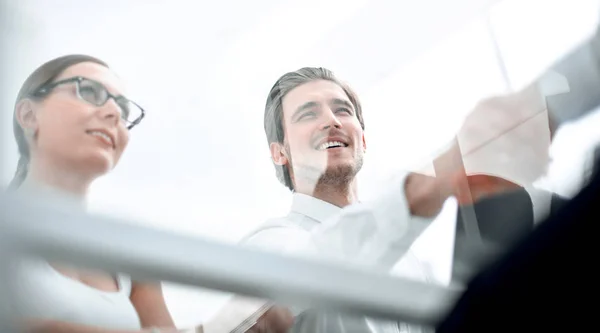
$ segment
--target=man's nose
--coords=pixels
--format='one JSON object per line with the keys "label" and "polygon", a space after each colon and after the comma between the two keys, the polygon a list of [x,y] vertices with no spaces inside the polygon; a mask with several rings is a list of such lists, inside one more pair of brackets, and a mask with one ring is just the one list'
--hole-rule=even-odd
{"label": "man's nose", "polygon": [[333,111],[328,109],[323,115],[322,129],[328,129],[332,127],[339,128],[343,127],[342,126],[342,125],[338,118]]}

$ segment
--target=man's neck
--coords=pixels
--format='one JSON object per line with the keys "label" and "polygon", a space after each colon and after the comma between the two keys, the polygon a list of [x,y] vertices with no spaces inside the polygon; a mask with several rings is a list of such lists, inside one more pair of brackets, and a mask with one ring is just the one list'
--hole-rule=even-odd
{"label": "man's neck", "polygon": [[331,184],[318,184],[315,186],[296,186],[296,192],[311,196],[329,203],[339,207],[344,207],[352,204],[358,202],[358,198],[356,182],[355,180],[350,183],[342,184],[335,186]]}

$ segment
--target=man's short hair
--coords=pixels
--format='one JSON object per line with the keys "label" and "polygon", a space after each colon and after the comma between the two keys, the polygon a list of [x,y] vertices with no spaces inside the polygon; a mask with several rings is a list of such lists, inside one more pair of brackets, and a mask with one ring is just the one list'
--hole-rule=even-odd
{"label": "man's short hair", "polygon": [[[299,86],[309,82],[320,80],[327,80],[338,84],[344,91],[355,109],[356,115],[363,130],[365,129],[361,106],[356,94],[351,88],[336,77],[333,72],[325,68],[305,67],[293,72],[289,72],[280,77],[273,86],[270,91],[266,103],[264,117],[264,127],[267,139],[269,145],[275,142],[283,144],[284,140],[283,111],[282,100],[292,90]],[[276,175],[280,182],[293,192],[294,188],[288,167],[274,164],[276,171]]]}

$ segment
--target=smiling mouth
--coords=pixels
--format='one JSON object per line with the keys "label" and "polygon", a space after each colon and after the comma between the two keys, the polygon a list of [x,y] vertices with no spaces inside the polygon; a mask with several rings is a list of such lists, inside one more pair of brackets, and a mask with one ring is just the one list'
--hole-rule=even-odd
{"label": "smiling mouth", "polygon": [[87,131],[87,133],[98,138],[105,143],[113,148],[114,148],[115,145],[112,138],[108,135],[102,132],[98,131]]}
{"label": "smiling mouth", "polygon": [[330,141],[322,144],[317,147],[317,150],[324,150],[337,148],[341,148],[348,147],[348,144],[338,141]]}

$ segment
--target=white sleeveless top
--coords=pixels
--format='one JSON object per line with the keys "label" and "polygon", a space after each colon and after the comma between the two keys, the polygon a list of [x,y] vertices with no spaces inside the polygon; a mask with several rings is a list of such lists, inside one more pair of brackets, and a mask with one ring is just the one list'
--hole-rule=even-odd
{"label": "white sleeveless top", "polygon": [[[8,292],[12,298],[8,301],[12,304],[11,315],[16,318],[53,320],[114,330],[141,330],[141,325],[138,314],[130,300],[132,285],[130,277],[117,275],[118,291],[114,292],[108,292],[99,290],[61,274],[44,260],[35,258],[13,258],[11,264],[11,270],[7,271],[10,285]],[[15,193],[24,193],[35,196],[39,196],[48,202],[55,202],[77,210],[85,210],[85,202],[81,199],[64,192],[26,180]]]}
{"label": "white sleeveless top", "polygon": [[61,274],[45,261],[36,259],[26,259],[14,264],[10,273],[12,282],[11,288],[13,308],[17,313],[13,314],[21,318],[54,320],[71,323],[117,330],[140,330],[141,326],[138,314],[130,300],[130,296],[132,284],[129,277],[119,275],[117,278],[119,290],[115,292],[107,292],[96,289]]}

